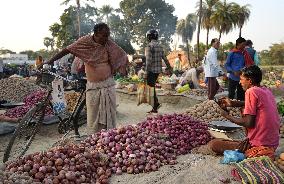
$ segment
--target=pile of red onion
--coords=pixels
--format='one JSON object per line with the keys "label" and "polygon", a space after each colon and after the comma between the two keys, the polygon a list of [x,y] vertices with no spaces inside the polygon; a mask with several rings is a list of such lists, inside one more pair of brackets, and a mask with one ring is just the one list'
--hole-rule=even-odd
{"label": "pile of red onion", "polygon": [[80,145],[67,145],[63,147],[56,147],[46,152],[39,152],[29,155],[27,155],[15,161],[9,163],[6,168],[6,171],[15,172],[19,174],[24,173],[28,173],[34,180],[34,182],[51,183],[55,184],[64,183],[95,183],[96,181],[99,183],[108,183],[108,179],[111,175],[111,170],[107,169],[108,159],[96,150],[91,151],[84,147]]}
{"label": "pile of red onion", "polygon": [[[24,116],[34,105],[40,101],[46,96],[46,92],[42,90],[40,90],[32,93],[24,98],[24,103],[26,103],[22,106],[17,107],[7,110],[4,115],[11,118],[20,118]],[[45,114],[48,115],[52,114],[52,110],[50,106],[48,106]]]}
{"label": "pile of red onion", "polygon": [[46,152],[37,153],[29,155],[12,162],[7,165],[6,170],[13,172],[28,172],[31,177],[36,181],[47,183],[91,183],[108,183],[108,179],[112,173],[119,175],[125,172],[132,174],[136,174],[146,172],[157,171],[160,166],[171,164],[176,164],[176,156],[182,154],[186,154],[193,148],[207,143],[212,138],[207,130],[207,125],[194,120],[190,116],[179,114],[173,114],[149,118],[145,121],[140,123],[136,126],[129,125],[124,127],[116,128],[108,130],[104,130],[92,135],[77,145],[66,145],[63,147],[56,147]]}
{"label": "pile of red onion", "polygon": [[208,128],[207,124],[197,121],[185,114],[173,114],[171,115],[161,115],[154,117],[148,117],[146,121],[139,123],[138,126],[144,131],[149,131],[153,134],[158,134],[162,136],[168,137],[170,142],[172,143],[172,148],[176,150],[177,155],[189,153],[192,148],[207,144],[211,140],[211,136],[209,132],[208,133]]}

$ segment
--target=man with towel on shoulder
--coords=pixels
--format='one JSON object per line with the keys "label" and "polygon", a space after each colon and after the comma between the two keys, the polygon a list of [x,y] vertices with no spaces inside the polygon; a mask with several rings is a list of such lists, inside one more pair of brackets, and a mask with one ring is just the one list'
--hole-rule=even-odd
{"label": "man with towel on shoulder", "polygon": [[107,24],[103,23],[99,23],[94,26],[94,33],[91,35],[87,35],[80,38],[78,40],[61,51],[49,60],[48,64],[52,63],[65,55],[70,53],[81,59],[85,65],[85,71],[87,79],[86,105],[87,107],[87,123],[89,131],[92,133],[98,132],[102,129],[110,129],[116,127],[116,102],[115,83],[113,76],[116,72],[120,72],[120,74],[125,75],[126,73],[126,68],[128,64],[128,57],[124,50],[121,48],[110,39],[110,30]]}

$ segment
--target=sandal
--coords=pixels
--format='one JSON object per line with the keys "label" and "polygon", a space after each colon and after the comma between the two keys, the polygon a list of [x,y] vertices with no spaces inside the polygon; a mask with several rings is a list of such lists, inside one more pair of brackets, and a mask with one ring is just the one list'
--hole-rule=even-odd
{"label": "sandal", "polygon": [[147,112],[147,114],[158,113],[158,111],[153,109],[151,111]]}

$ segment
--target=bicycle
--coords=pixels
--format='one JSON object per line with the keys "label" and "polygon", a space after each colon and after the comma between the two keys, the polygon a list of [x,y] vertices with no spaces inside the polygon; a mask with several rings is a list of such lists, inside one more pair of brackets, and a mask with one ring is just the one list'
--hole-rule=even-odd
{"label": "bicycle", "polygon": [[[52,109],[53,107],[51,100],[52,89],[49,83],[41,86],[46,89],[47,89],[47,93],[45,97],[26,113],[26,114],[23,118],[19,120],[19,123],[12,136],[4,153],[3,162],[7,162],[9,158],[17,158],[23,156],[29,148],[35,136],[39,132],[41,125],[42,127],[46,109],[49,105]],[[73,90],[80,93],[80,95],[76,103],[75,107],[71,113],[65,111],[59,114],[55,114],[59,120],[58,128],[58,132],[63,135],[62,139],[68,135],[73,129],[76,137],[80,137],[79,131],[79,127],[86,123],[86,121],[82,121],[81,122],[82,118],[86,118],[86,112],[82,115],[84,107],[86,106],[86,100],[85,96],[86,90],[86,79],[80,79],[73,81],[71,81],[54,73],[47,71],[45,73],[65,81],[72,84],[72,88],[64,91]]]}

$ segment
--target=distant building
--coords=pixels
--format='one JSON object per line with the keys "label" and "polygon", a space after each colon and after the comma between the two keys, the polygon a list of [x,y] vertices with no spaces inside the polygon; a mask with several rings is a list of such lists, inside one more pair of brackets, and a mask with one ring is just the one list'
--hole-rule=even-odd
{"label": "distant building", "polygon": [[28,55],[26,54],[12,54],[8,53],[6,54],[0,55],[0,57],[3,59],[3,63],[6,64],[13,64],[22,65],[26,63],[27,64],[34,64],[35,61],[31,60],[28,60]]}

